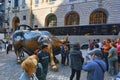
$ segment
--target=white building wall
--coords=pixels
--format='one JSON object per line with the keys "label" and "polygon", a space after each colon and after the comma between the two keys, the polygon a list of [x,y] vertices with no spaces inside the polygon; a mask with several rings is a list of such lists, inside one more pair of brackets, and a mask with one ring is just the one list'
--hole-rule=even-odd
{"label": "white building wall", "polygon": [[[77,0],[74,2],[69,2],[69,0],[57,0],[54,2],[47,2],[49,3],[43,2],[44,3],[40,2],[39,4],[35,4],[34,0],[32,0],[32,9],[33,13],[35,16],[34,24],[32,25],[37,25],[41,27],[44,27],[45,25],[45,19],[48,14],[53,13],[57,16],[57,26],[64,26],[64,22],[65,16],[67,13],[71,11],[71,4],[74,4],[74,8],[73,11],[75,11],[79,14],[80,18],[80,25],[84,25],[89,24],[89,17],[92,12],[97,9],[100,8],[105,9],[108,14],[108,19],[107,23],[120,23],[120,0],[102,0],[102,2],[99,7],[99,0]],[[20,20],[20,24],[29,24],[30,16],[30,11],[29,13],[30,7],[30,0],[26,0],[26,4],[27,4],[25,8],[19,7],[19,12],[13,13],[12,11],[14,0],[10,0],[12,1],[11,3],[10,20],[11,21],[10,24],[12,28],[12,21],[13,17],[18,16]],[[23,16],[26,15],[26,20],[23,20]],[[19,0],[20,5],[22,5],[22,0]],[[6,12],[6,18],[7,16],[7,10]],[[7,5],[7,0],[5,0],[6,2]]]}
{"label": "white building wall", "polygon": [[107,11],[108,9],[109,14],[108,23],[120,23],[120,0],[109,0],[111,1],[108,0],[104,1],[104,3],[105,7],[104,7]]}

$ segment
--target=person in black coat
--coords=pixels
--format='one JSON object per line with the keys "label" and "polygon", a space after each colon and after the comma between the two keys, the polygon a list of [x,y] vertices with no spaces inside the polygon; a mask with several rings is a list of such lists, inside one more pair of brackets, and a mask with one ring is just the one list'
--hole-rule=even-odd
{"label": "person in black coat", "polygon": [[76,80],[80,80],[80,78],[82,67],[83,59],[82,52],[80,50],[80,44],[79,43],[75,43],[73,46],[73,50],[70,51],[69,60],[70,64],[69,62],[71,69],[71,73],[70,80],[74,80],[73,79],[75,75],[76,72]]}
{"label": "person in black coat", "polygon": [[[36,75],[39,80],[46,80],[47,72],[48,72],[49,61],[50,61],[50,53],[48,52],[48,45],[47,44],[43,44],[41,45],[41,49],[37,55],[37,58],[39,59],[39,63],[41,63],[39,64],[38,67],[41,66],[41,69],[39,68],[37,69],[37,71],[36,71]],[[40,65],[40,64],[42,64]]]}

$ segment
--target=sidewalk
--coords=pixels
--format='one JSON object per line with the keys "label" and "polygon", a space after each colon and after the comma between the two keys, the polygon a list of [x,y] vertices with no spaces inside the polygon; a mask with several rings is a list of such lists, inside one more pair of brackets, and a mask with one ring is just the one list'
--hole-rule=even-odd
{"label": "sidewalk", "polygon": [[[14,51],[10,51],[9,55],[8,53],[7,55],[4,48],[2,51],[2,54],[0,51],[0,80],[17,80],[20,76],[23,70],[22,69],[20,65],[18,64],[17,63],[17,59],[15,54]],[[59,63],[58,65],[57,63],[59,71],[57,72],[51,71],[50,68],[48,72],[47,79],[45,80],[69,80],[70,75],[71,71],[70,66],[63,66]],[[82,70],[81,76],[81,80],[86,80],[87,74],[88,73]],[[103,80],[113,80],[112,77],[111,78],[107,72],[105,74],[105,79]],[[61,60],[61,57],[62,56],[58,55],[56,56],[59,61]]]}
{"label": "sidewalk", "polygon": [[[49,69],[47,77],[47,80],[69,80],[71,72],[71,70],[70,66],[63,66],[59,63],[58,65],[57,63],[59,71],[58,72],[54,72]],[[114,80],[115,76],[111,76],[107,73],[109,72],[105,72],[105,74],[104,78],[105,76],[104,80]],[[87,74],[88,73],[82,70],[81,75],[81,80],[86,80]],[[61,60],[61,56],[59,55],[56,56],[59,61]],[[75,76],[74,79],[75,80]]]}
{"label": "sidewalk", "polygon": [[3,48],[2,47],[2,51],[1,49],[0,52],[5,52],[7,50]]}

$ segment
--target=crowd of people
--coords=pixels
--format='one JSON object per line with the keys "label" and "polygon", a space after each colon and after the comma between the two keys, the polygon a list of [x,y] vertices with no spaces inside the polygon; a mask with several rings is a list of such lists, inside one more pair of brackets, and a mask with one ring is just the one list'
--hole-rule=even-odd
{"label": "crowd of people", "polygon": [[[92,52],[96,50],[102,51],[101,52],[101,60],[103,60],[105,62],[106,66],[106,70],[109,74],[111,76],[116,76],[120,70],[120,56],[119,58],[120,52],[120,39],[118,39],[120,38],[116,39],[113,40],[108,38],[102,42],[99,41],[99,39],[93,40],[90,42],[90,47],[91,51],[87,54],[90,54],[90,56]],[[98,80],[97,78],[96,80]],[[102,78],[101,80],[103,80]]]}
{"label": "crowd of people", "polygon": [[3,49],[6,50],[6,54],[8,54],[10,50],[11,52],[13,47],[11,46],[13,46],[12,42],[12,38],[10,38],[10,39],[6,41],[7,40],[0,39],[0,48],[1,52]]}
{"label": "crowd of people", "polygon": [[[90,40],[90,44],[89,46],[90,50],[85,58],[82,55],[82,53],[80,49],[80,45],[77,41],[75,44],[74,43],[71,49],[70,42],[67,42],[62,44],[60,54],[61,52],[61,65],[64,66],[70,66],[71,69],[70,80],[73,80],[76,74],[76,80],[80,80],[81,72],[81,70],[83,70],[87,72],[87,75],[85,80],[104,80],[104,76],[105,72],[108,72],[110,76],[114,76],[117,75],[120,69],[120,39],[118,39],[112,40],[108,38],[102,42],[101,43],[99,39],[94,40]],[[29,57],[24,61],[22,63],[22,67],[24,71],[19,79],[20,80],[46,80],[50,58],[50,54],[48,52],[48,45],[44,44],[42,46],[41,44],[41,49],[38,53],[37,55],[33,55]],[[30,58],[34,58],[33,60]],[[29,71],[30,69],[30,73]],[[29,62],[30,61],[32,62]],[[35,67],[32,67],[33,66]],[[34,74],[35,73],[37,74]],[[27,79],[28,78],[30,79]]]}

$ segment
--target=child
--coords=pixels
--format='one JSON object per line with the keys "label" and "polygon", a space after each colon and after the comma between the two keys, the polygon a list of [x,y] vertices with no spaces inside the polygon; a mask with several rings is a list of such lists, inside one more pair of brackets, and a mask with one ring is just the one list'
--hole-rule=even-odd
{"label": "child", "polygon": [[36,72],[37,64],[37,60],[38,59],[34,58],[34,56],[30,56],[25,60],[23,61],[21,65],[24,71],[20,77],[19,80],[38,80],[34,73]]}

